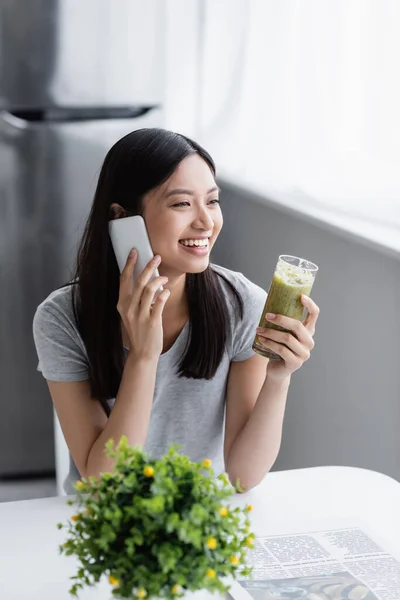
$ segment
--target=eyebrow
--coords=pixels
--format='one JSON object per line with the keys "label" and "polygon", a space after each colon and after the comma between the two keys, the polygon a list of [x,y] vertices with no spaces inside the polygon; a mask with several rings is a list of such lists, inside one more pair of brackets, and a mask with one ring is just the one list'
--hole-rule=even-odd
{"label": "eyebrow", "polygon": [[[168,192],[165,197],[167,198],[174,195],[188,195],[193,196],[195,195],[193,191],[186,189],[181,188],[177,188]],[[215,191],[216,191],[220,192],[220,188],[218,186],[214,186],[207,191],[207,194],[209,194]]]}

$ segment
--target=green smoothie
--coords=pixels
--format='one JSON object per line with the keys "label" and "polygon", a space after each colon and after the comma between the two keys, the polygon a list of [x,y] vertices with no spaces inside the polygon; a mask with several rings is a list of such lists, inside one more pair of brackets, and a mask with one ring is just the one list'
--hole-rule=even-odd
{"label": "green smoothie", "polygon": [[[289,331],[280,326],[266,320],[265,316],[267,312],[288,316],[297,320],[302,320],[305,308],[301,302],[301,294],[310,295],[311,290],[314,282],[315,272],[297,266],[283,261],[279,259],[270,287],[259,325],[261,327],[284,331]],[[258,336],[256,336],[253,346],[254,351],[264,356],[274,360],[281,360],[280,356],[268,349],[260,343]]]}

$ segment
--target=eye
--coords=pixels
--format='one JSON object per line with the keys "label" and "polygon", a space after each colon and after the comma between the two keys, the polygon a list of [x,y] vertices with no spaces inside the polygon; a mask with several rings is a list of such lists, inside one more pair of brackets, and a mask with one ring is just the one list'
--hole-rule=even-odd
{"label": "eye", "polygon": [[171,206],[175,207],[179,207],[187,205],[189,205],[189,202],[179,202],[181,203],[177,203]]}
{"label": "eye", "polygon": [[214,199],[209,201],[211,202],[210,203],[215,205],[220,204],[220,200],[218,199]]}

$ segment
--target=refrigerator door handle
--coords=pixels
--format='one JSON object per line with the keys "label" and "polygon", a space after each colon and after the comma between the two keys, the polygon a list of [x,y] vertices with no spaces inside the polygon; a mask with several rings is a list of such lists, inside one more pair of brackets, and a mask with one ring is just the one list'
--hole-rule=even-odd
{"label": "refrigerator door handle", "polygon": [[23,127],[26,123],[58,123],[101,120],[109,120],[138,118],[145,115],[151,111],[160,108],[154,104],[153,106],[125,106],[107,107],[103,106],[81,107],[56,107],[28,109],[16,109],[11,111],[5,110],[1,111],[0,115],[3,120],[15,126]]}

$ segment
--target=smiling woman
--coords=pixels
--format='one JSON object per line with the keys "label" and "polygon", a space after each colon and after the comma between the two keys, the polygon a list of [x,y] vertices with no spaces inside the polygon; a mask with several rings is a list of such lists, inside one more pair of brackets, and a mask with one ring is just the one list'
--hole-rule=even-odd
{"label": "smiling woman", "polygon": [[[102,167],[93,203],[78,254],[75,275],[70,283],[51,294],[36,310],[33,327],[40,369],[46,379],[72,459],[70,473],[64,489],[72,494],[74,479],[113,469],[113,463],[104,453],[105,443],[111,438],[118,441],[124,434],[131,445],[141,445],[156,458],[165,454],[171,444],[179,444],[192,460],[213,459],[216,473],[227,470],[232,482],[239,478],[244,488],[257,484],[274,462],[279,448],[284,409],[291,371],[288,367],[266,375],[267,359],[253,354],[252,345],[266,293],[241,274],[210,263],[210,254],[223,224],[213,160],[201,146],[183,135],[160,129],[142,129],[125,136],[110,149]],[[155,256],[131,286],[137,255],[133,250],[120,277],[108,232],[108,220],[135,215],[143,215]],[[165,288],[152,306],[154,294],[161,284]],[[160,277],[151,279],[156,267]],[[288,341],[280,347],[287,353]]]}

